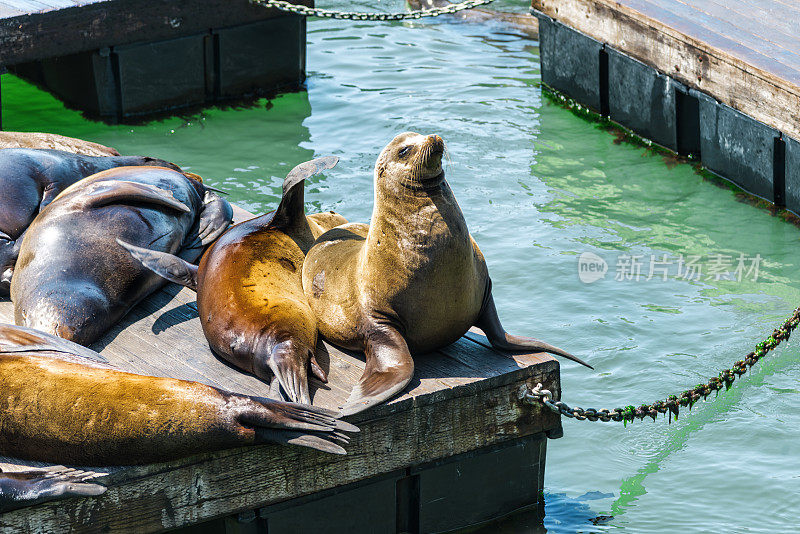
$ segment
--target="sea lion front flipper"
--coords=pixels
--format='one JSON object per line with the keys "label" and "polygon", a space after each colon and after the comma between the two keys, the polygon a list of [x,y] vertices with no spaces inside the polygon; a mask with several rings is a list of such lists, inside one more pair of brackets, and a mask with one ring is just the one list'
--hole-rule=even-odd
{"label": "sea lion front flipper", "polygon": [[204,195],[202,212],[201,212],[198,225],[198,237],[200,240],[200,244],[204,247],[210,244],[223,234],[230,225],[233,218],[233,211],[229,202],[210,190],[206,190]]}
{"label": "sea lion front flipper", "polygon": [[366,365],[364,372],[359,382],[353,389],[345,405],[341,407],[341,414],[345,416],[360,412],[370,407],[389,399],[399,392],[411,381],[414,370],[414,363],[405,339],[394,327],[387,325],[381,325],[374,328],[367,336],[365,345]]}
{"label": "sea lion front flipper", "polygon": [[59,355],[54,357],[95,367],[115,369],[102,355],[86,347],[77,344],[73,342],[35,329],[19,326],[4,324],[0,324],[0,357],[4,354],[25,353],[49,353]]}
{"label": "sea lion front flipper", "polygon": [[63,466],[53,466],[46,468],[32,468],[25,471],[0,473],[0,513],[44,501],[76,496],[95,496],[103,494],[107,487],[89,481],[98,477],[105,476],[105,473],[98,473],[67,468]]}
{"label": "sea lion front flipper", "polygon": [[167,280],[189,288],[195,291],[197,290],[197,273],[198,267],[174,255],[158,251],[143,248],[129,244],[119,239],[116,239],[117,243],[124,248],[145,267]]}
{"label": "sea lion front flipper", "polygon": [[87,187],[83,207],[88,208],[100,207],[112,204],[119,204],[127,202],[149,204],[168,208],[187,213],[191,212],[190,208],[178,200],[174,198],[172,192],[152,185],[124,180],[103,180],[94,183]]}
{"label": "sea lion front flipper", "polygon": [[592,369],[593,367],[564,350],[537,339],[509,334],[501,325],[491,291],[491,286],[487,290],[487,296],[485,300],[479,318],[474,324],[485,333],[492,347],[500,350],[513,351],[524,351],[545,352],[562,356]]}
{"label": "sea lion front flipper", "polygon": [[340,160],[335,156],[327,156],[302,163],[293,168],[284,180],[281,200],[269,225],[273,228],[288,228],[300,223],[308,224],[305,219],[304,198],[302,185],[305,180],[327,169],[333,168]]}
{"label": "sea lion front flipper", "polygon": [[15,240],[5,233],[0,231],[0,296],[4,296],[9,294],[11,281],[15,264],[19,254],[24,232]]}

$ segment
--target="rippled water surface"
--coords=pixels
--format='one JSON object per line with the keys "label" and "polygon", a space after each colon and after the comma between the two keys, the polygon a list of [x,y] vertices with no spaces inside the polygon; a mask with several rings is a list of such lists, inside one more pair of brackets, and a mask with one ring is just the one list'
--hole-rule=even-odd
{"label": "rippled water surface", "polygon": [[[509,330],[536,336],[568,349],[596,366],[593,372],[566,361],[561,368],[565,401],[586,407],[612,407],[656,400],[705,380],[744,355],[800,302],[800,229],[738,200],[731,191],[703,180],[687,164],[674,165],[641,148],[615,143],[616,138],[544,99],[539,88],[538,45],[492,24],[455,24],[444,21],[360,24],[315,20],[308,23],[308,92],[285,95],[252,108],[219,110],[137,126],[107,126],[83,120],[47,95],[7,75],[3,76],[4,128],[50,131],[106,143],[124,152],[156,155],[192,169],[250,211],[268,211],[276,205],[283,177],[293,165],[318,155],[339,154],[339,166],[308,186],[307,199],[316,209],[335,209],[354,221],[368,222],[372,207],[372,168],[378,152],[397,133],[406,130],[442,134],[449,147],[448,177],[472,232],[488,260],[500,315]],[[564,420],[565,437],[548,444],[545,529],[551,532],[591,532],[617,529],[635,532],[786,532],[798,529],[800,502],[800,348],[791,340],[720,397],[701,404],[672,424],[645,422],[627,426]],[[650,255],[668,260],[699,255],[706,272],[716,254],[733,262],[726,270],[734,271],[741,254],[747,261],[760,254],[759,273],[743,272],[742,281],[687,280],[677,276],[674,262],[666,280],[656,273],[648,282]],[[578,279],[578,256],[592,251],[610,265],[606,278],[588,285]],[[642,279],[615,281],[618,268],[632,255],[642,256]],[[531,531],[536,525],[522,516],[499,526],[504,532]],[[361,8],[400,9],[401,5],[375,3]]]}

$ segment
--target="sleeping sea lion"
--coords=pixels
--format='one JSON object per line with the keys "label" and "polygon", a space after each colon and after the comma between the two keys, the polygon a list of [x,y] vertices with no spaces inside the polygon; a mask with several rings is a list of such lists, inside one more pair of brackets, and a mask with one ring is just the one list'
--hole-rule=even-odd
{"label": "sleeping sea lion", "polygon": [[[539,39],[539,33],[538,19],[528,13],[514,13],[474,8],[459,11],[450,15],[454,18],[467,22],[480,22],[493,21],[498,22],[513,28],[524,34],[531,39]],[[406,0],[406,3],[411,10],[429,10],[437,8],[449,7],[453,4],[447,0]]]}
{"label": "sleeping sea lion", "polygon": [[0,217],[0,295],[7,295],[15,263],[18,256],[23,234],[38,213],[66,188],[78,181],[100,171],[123,166],[160,166],[181,170],[171,163],[155,158],[139,156],[113,156],[97,157],[56,150],[36,149],[9,149],[0,150]]}
{"label": "sleeping sea lion", "polygon": [[1,131],[0,136],[0,149],[15,148],[50,149],[69,152],[86,156],[120,156],[116,149],[92,142],[50,133]]}
{"label": "sleeping sea lion", "polygon": [[230,205],[193,178],[171,169],[159,167],[120,167],[95,174],[69,187],[41,212],[30,226],[23,241],[11,286],[16,324],[31,327],[86,345],[93,342],[143,298],[162,285],[164,280],[146,269],[115,242],[117,238],[136,245],[179,255],[188,261],[195,261],[206,246],[215,240],[230,224],[232,213]]}
{"label": "sleeping sea lion", "polygon": [[308,381],[309,368],[316,377],[326,383],[328,377],[316,362],[317,324],[303,291],[301,275],[302,263],[315,238],[330,229],[348,222],[343,217],[332,212],[305,216],[303,180],[335,165],[339,158],[324,157],[298,165],[288,175],[283,185],[283,197],[276,211],[236,225],[228,230],[206,251],[198,267],[176,256],[132,246],[120,241],[143,264],[168,280],[196,290],[198,311],[206,338],[214,352],[237,367],[267,381],[277,379],[283,391],[292,401],[310,404]]}
{"label": "sleeping sea lion", "polygon": [[397,136],[382,152],[375,166],[375,204],[370,224],[346,224],[322,234],[308,253],[303,268],[303,287],[316,316],[320,332],[328,341],[345,348],[366,351],[366,369],[343,409],[345,415],[358,412],[387,399],[402,390],[412,377],[414,368],[412,354],[423,354],[456,342],[473,324],[484,331],[493,347],[504,350],[551,352],[588,365],[565,351],[536,339],[510,335],[501,326],[491,292],[491,283],[484,258],[468,231],[463,215],[445,178],[441,165],[445,142],[437,135],[424,136],[414,133],[404,133]]}
{"label": "sleeping sea lion", "polygon": [[334,418],[330,410],[231,393],[197,382],[135,374],[113,367],[95,352],[63,339],[30,329],[9,325],[0,326],[0,454],[22,459],[76,465],[128,465],[166,461],[197,453],[262,443],[299,445],[337,454],[346,454],[341,445],[349,442],[345,432],[357,432],[358,428]]}

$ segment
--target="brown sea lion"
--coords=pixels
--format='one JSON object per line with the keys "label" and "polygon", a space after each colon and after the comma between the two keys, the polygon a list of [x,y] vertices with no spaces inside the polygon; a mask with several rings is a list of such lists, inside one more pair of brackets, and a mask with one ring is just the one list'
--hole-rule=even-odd
{"label": "brown sea lion", "polygon": [[[333,418],[334,413],[323,409],[226,392],[201,383],[129,373],[107,364],[99,354],[71,342],[35,330],[0,324],[0,454],[22,459],[78,465],[127,465],[165,461],[197,453],[263,443],[299,445],[337,454],[346,454],[341,445],[348,443],[346,432],[358,432],[357,427]],[[63,481],[53,477],[41,479],[32,474],[20,477],[0,474],[0,506],[19,501],[21,497],[12,493],[20,486],[28,491],[27,499],[58,495],[58,487]],[[68,493],[97,492],[97,488],[79,487]]]}
{"label": "brown sea lion", "polygon": [[463,215],[445,178],[441,165],[445,142],[437,135],[424,136],[414,133],[399,134],[382,152],[375,166],[375,204],[370,224],[347,224],[329,231],[319,237],[307,256],[303,268],[303,287],[316,316],[320,332],[330,342],[349,349],[366,351],[366,369],[343,409],[343,415],[355,413],[389,398],[403,389],[412,378],[414,366],[411,354],[424,354],[456,341],[474,325],[482,329],[495,349],[550,352],[584,363],[565,351],[536,339],[510,335],[501,326],[491,292],[491,283],[484,258],[468,231]]}
{"label": "brown sea lion", "polygon": [[32,132],[19,132],[1,131],[0,136],[0,149],[15,148],[50,149],[69,152],[87,156],[120,156],[116,149],[92,142],[50,133]]}
{"label": "brown sea lion", "polygon": [[180,171],[177,166],[160,159],[141,156],[111,156],[97,157],[56,150],[38,149],[2,149],[0,153],[0,295],[7,295],[15,263],[18,256],[23,234],[38,213],[66,188],[80,180],[101,171],[122,166],[155,166],[168,167]]}
{"label": "brown sea lion", "polygon": [[[460,11],[449,15],[455,18],[467,22],[479,22],[494,21],[516,29],[531,39],[539,39],[539,34],[538,19],[528,13],[513,13],[474,8]],[[454,4],[446,0],[406,0],[407,6],[412,10],[431,10],[431,9],[448,7]]]}
{"label": "brown sea lion", "polygon": [[143,298],[162,285],[165,281],[144,267],[116,243],[117,237],[136,245],[179,255],[190,262],[196,260],[206,246],[215,240],[230,224],[232,213],[230,205],[196,180],[174,170],[160,167],[120,167],[95,174],[69,187],[42,211],[30,226],[23,241],[11,285],[16,324],[31,327],[86,345],[93,342]]}
{"label": "brown sea lion", "polygon": [[305,216],[303,180],[335,165],[339,158],[327,157],[303,163],[290,172],[283,185],[283,197],[276,211],[236,225],[228,230],[206,251],[197,267],[176,256],[144,249],[121,242],[142,263],[166,279],[196,290],[198,311],[206,338],[214,352],[234,365],[267,381],[277,379],[283,391],[295,402],[310,403],[308,380],[309,368],[316,377],[326,383],[326,374],[316,362],[317,324],[303,291],[301,275],[302,264],[316,237],[328,230],[347,222],[343,217],[332,212]]}

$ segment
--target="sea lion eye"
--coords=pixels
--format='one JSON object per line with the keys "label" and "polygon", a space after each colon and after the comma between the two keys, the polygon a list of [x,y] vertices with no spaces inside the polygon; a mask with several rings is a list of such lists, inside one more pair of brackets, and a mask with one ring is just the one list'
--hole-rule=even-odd
{"label": "sea lion eye", "polygon": [[399,151],[398,154],[400,157],[404,157],[408,155],[410,152],[412,148],[411,146],[406,146]]}

